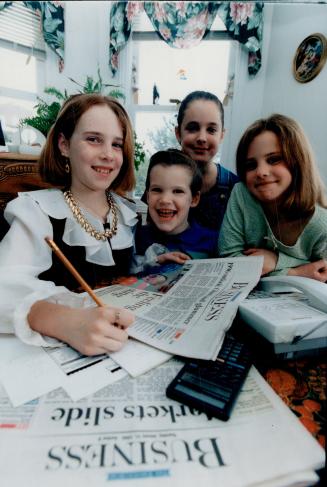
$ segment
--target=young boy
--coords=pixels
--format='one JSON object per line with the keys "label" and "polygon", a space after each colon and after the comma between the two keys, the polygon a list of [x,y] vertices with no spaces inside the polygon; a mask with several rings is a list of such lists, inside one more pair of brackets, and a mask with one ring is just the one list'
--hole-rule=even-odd
{"label": "young boy", "polygon": [[169,262],[183,263],[190,258],[208,258],[217,256],[217,231],[206,228],[193,221],[189,221],[189,211],[191,207],[195,207],[199,202],[202,183],[201,173],[196,163],[182,152],[176,149],[156,152],[150,159],[146,182],[146,192],[150,222],[146,225],[138,225],[135,236],[135,246],[136,254],[134,260],[133,272],[143,271],[148,267],[159,265]]}

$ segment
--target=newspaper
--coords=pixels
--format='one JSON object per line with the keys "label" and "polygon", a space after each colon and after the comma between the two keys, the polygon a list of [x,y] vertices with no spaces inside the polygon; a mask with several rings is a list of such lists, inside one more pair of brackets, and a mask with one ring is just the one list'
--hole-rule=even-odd
{"label": "newspaper", "polygon": [[181,362],[172,360],[136,379],[126,378],[77,403],[72,403],[62,389],[55,390],[38,400],[17,408],[12,408],[5,394],[0,392],[0,468],[2,485],[9,487],[59,487],[73,487],[106,486],[115,480],[120,487],[140,486],[175,487],[186,486],[227,487],[287,487],[296,485],[309,486],[318,480],[314,471],[324,466],[324,451],[252,366],[229,422],[223,422],[165,397],[165,388],[181,367]]}
{"label": "newspaper", "polygon": [[231,325],[239,305],[256,285],[260,279],[263,257],[240,257],[238,258],[229,258],[194,260],[190,260],[185,263],[182,271],[183,275],[163,297],[149,308],[135,311],[137,318],[135,322],[129,329],[130,336],[172,354],[199,359],[215,360],[222,345],[225,333]]}
{"label": "newspaper", "polygon": [[[161,364],[170,358],[170,354],[175,354],[206,359],[215,359],[223,341],[225,332],[230,326],[237,311],[238,304],[243,300],[259,280],[262,263],[262,258],[245,257],[234,259],[214,259],[190,261],[183,266],[180,279],[176,279],[175,285],[164,295],[159,293],[120,285],[110,286],[97,292],[106,304],[125,307],[133,311],[137,317],[135,324],[129,328],[129,334],[144,344],[132,340],[119,352],[114,353],[109,356],[105,354],[94,357],[86,357],[67,345],[53,348],[40,348],[27,345],[12,336],[2,336],[0,342],[0,379],[15,406],[34,399],[59,387],[63,387],[73,400],[78,400],[124,377],[126,372],[135,377]],[[86,300],[86,305],[94,304]]]}
{"label": "newspaper", "polygon": [[[172,355],[131,339],[122,350],[111,355],[104,354],[93,357],[86,357],[65,344],[52,348],[45,348],[26,345],[14,336],[10,335],[2,335],[0,341],[0,379],[15,407],[32,400],[57,388],[63,387],[73,400],[78,400],[126,376],[127,372],[134,376],[141,374],[169,359]],[[129,288],[117,285],[99,290],[99,293],[105,293],[104,301],[116,306],[125,306],[132,310],[148,308],[154,302],[162,298],[161,294]]]}

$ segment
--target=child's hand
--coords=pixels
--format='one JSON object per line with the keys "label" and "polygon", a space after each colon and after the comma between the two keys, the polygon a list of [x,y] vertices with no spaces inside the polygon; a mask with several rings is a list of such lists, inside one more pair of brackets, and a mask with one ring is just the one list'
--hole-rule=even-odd
{"label": "child's hand", "polygon": [[188,255],[178,251],[173,251],[175,252],[170,252],[162,254],[157,257],[157,261],[160,265],[166,262],[175,262],[179,264],[184,264],[186,260],[190,260],[190,256],[188,256]]}
{"label": "child's hand", "polygon": [[278,258],[276,254],[272,251],[265,249],[250,248],[244,251],[244,255],[251,256],[262,256],[264,257],[264,261],[261,275],[265,275],[271,272],[275,269],[277,262]]}
{"label": "child's hand", "polygon": [[315,262],[306,264],[293,268],[288,271],[288,275],[299,276],[311,278],[317,280],[321,282],[327,282],[327,261],[323,259]]}
{"label": "child's hand", "polygon": [[96,307],[87,309],[79,310],[81,317],[78,323],[71,324],[67,330],[67,337],[65,341],[74,348],[86,355],[94,355],[116,351],[120,350],[128,338],[128,334],[126,330],[134,321],[134,315],[129,311],[123,308],[103,307]]}
{"label": "child's hand", "polygon": [[44,301],[38,301],[31,307],[28,319],[30,325],[32,329],[44,335],[56,338],[66,343],[84,355],[94,355],[117,351],[121,348],[128,338],[127,328],[134,322],[134,315],[127,309],[116,307],[110,307],[74,308]]}

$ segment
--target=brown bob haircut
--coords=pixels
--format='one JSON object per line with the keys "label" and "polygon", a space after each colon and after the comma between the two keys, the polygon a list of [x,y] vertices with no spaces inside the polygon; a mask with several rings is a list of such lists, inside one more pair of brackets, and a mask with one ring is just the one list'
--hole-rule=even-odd
{"label": "brown bob haircut", "polygon": [[147,174],[145,186],[146,191],[148,191],[150,186],[150,174],[152,170],[155,166],[160,165],[167,167],[176,165],[184,167],[188,169],[192,177],[190,187],[191,192],[192,196],[194,196],[201,191],[202,183],[202,175],[200,170],[198,166],[195,161],[187,156],[186,154],[179,150],[174,148],[170,148],[170,149],[159,151],[152,155],[150,159]]}
{"label": "brown bob haircut", "polygon": [[62,133],[68,142],[73,134],[77,124],[82,115],[90,108],[97,105],[106,105],[115,113],[122,127],[123,133],[123,163],[117,178],[112,182],[111,189],[124,196],[126,192],[133,190],[135,184],[133,131],[129,117],[126,111],[116,99],[108,96],[104,96],[100,94],[77,94],[69,97],[64,103],[60,111],[54,124],[49,131],[45,145],[40,155],[39,162],[39,171],[43,180],[53,185],[68,188],[71,184],[71,175],[66,173],[65,166],[68,159],[61,155],[58,145],[59,135]]}
{"label": "brown bob haircut", "polygon": [[312,214],[316,204],[327,208],[327,203],[323,184],[318,172],[310,144],[301,126],[294,120],[286,116],[279,114],[274,114],[265,119],[260,119],[256,121],[246,129],[238,145],[236,155],[236,165],[237,173],[242,181],[245,182],[246,176],[246,162],[249,147],[255,137],[266,131],[271,131],[278,137],[283,160],[292,175],[292,181],[282,208],[289,211],[291,217],[298,217],[300,211],[303,216]]}

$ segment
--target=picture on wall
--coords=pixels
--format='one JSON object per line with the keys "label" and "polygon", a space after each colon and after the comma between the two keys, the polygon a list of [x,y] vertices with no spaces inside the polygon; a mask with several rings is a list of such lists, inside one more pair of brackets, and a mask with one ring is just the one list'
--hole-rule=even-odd
{"label": "picture on wall", "polygon": [[298,47],[295,54],[293,62],[293,72],[296,80],[301,83],[305,83],[310,81],[316,77],[322,69],[326,61],[327,55],[327,40],[323,34],[315,33],[305,38]]}

